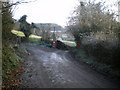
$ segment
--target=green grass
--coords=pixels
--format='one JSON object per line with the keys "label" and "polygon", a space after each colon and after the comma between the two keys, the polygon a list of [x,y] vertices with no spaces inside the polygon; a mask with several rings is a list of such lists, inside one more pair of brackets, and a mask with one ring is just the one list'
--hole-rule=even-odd
{"label": "green grass", "polygon": [[[24,33],[20,31],[14,30],[11,31],[11,32],[16,35],[21,37],[25,37]],[[43,37],[35,35],[31,35],[28,37],[32,38],[36,38],[41,39]]]}
{"label": "green grass", "polygon": [[74,47],[76,46],[76,43],[75,42],[67,41],[62,41],[63,43],[69,46]]}
{"label": "green grass", "polygon": [[[40,36],[34,35],[30,35],[29,38],[29,42],[32,43],[39,43],[42,37]],[[14,30],[11,31],[11,32],[16,35],[21,37],[25,37],[24,33],[20,31]]]}
{"label": "green grass", "polygon": [[[30,35],[29,38],[29,42],[34,43],[39,43],[42,37],[40,36],[34,35]],[[24,33],[20,31],[14,30],[11,31],[11,32],[16,35],[21,37],[25,37]],[[71,41],[66,41],[62,40],[63,43],[69,46],[74,47],[76,46],[76,43]]]}
{"label": "green grass", "polygon": [[14,30],[11,31],[11,32],[16,35],[21,37],[25,37],[24,33],[20,31]]}
{"label": "green grass", "polygon": [[40,43],[41,39],[37,38],[29,38],[29,42],[32,43]]}

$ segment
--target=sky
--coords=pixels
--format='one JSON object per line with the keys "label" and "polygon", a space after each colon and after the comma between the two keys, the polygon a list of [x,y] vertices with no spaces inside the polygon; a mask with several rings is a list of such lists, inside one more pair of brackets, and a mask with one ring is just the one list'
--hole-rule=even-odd
{"label": "sky", "polygon": [[[36,2],[32,2],[27,4],[21,4],[16,7],[13,14],[13,18],[18,19],[16,20],[21,19],[19,18],[23,15],[27,15],[28,17],[27,16],[27,20],[30,24],[31,22],[38,23],[55,23],[64,27],[65,26],[66,26],[69,15],[70,17],[72,13],[75,8],[79,3],[78,0],[37,0]],[[105,1],[109,4],[109,5],[115,3],[116,0],[107,0]],[[104,1],[106,0],[102,0],[96,0],[99,1]]]}

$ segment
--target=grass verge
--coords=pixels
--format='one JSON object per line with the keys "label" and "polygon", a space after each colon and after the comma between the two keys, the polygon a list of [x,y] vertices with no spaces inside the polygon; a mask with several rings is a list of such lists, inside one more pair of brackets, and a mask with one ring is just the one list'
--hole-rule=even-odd
{"label": "grass verge", "polygon": [[96,58],[91,56],[87,56],[87,55],[84,49],[82,48],[78,49],[73,49],[71,52],[74,57],[74,59],[75,57],[77,61],[80,62],[81,61],[87,64],[93,69],[99,72],[112,78],[119,78],[120,80],[120,71],[117,69],[115,69],[111,68],[111,65],[108,65],[103,63],[97,62]]}

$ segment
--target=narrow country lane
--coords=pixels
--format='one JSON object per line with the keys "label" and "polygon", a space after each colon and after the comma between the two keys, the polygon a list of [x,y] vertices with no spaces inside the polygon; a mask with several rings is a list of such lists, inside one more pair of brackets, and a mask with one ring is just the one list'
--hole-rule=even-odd
{"label": "narrow country lane", "polygon": [[25,67],[25,71],[21,76],[23,80],[22,79],[22,83],[21,87],[24,88],[114,88],[118,86],[112,83],[115,83],[109,80],[104,76],[96,72],[88,67],[88,66],[81,63],[79,64],[74,60],[73,59],[70,55],[68,51],[58,50],[49,48],[45,48],[37,46],[31,46],[30,45],[26,46],[27,49],[30,54],[30,55],[26,57]]}

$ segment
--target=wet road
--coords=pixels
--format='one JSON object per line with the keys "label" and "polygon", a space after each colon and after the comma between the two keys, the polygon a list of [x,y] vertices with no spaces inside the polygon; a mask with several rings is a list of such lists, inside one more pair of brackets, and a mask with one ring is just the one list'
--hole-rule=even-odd
{"label": "wet road", "polygon": [[112,88],[117,87],[113,82],[109,80],[104,76],[96,72],[88,67],[88,66],[81,63],[79,64],[75,61],[73,59],[70,55],[68,51],[57,50],[48,48],[44,48],[36,46],[26,46],[30,54],[26,58],[25,67],[25,71],[21,76],[23,80],[22,83],[21,87],[34,88]]}

